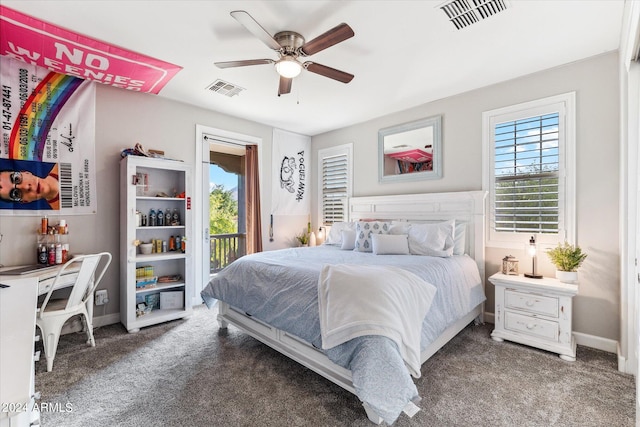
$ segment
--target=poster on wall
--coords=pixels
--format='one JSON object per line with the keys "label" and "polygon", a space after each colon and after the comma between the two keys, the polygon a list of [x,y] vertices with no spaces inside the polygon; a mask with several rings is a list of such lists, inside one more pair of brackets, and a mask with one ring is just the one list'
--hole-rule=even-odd
{"label": "poster on wall", "polygon": [[96,212],[95,147],[95,83],[1,56],[0,61],[0,86],[2,94],[2,140],[0,144],[0,215],[40,215],[44,211],[63,214],[88,214]]}
{"label": "poster on wall", "polygon": [[310,137],[277,129],[273,130],[272,166],[273,176],[272,204],[273,214],[278,215],[310,215],[310,169],[309,165],[310,155]]}
{"label": "poster on wall", "polygon": [[182,68],[182,67],[88,37],[0,5],[0,54],[57,72],[133,91],[157,94]]}

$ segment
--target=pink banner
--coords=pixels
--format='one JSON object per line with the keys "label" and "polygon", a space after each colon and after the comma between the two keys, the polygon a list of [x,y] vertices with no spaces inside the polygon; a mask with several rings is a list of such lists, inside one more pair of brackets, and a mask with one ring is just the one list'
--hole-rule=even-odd
{"label": "pink banner", "polygon": [[24,14],[4,6],[0,6],[0,54],[34,65],[46,68],[52,71],[131,90],[157,94],[182,67],[168,63],[87,37],[72,32]]}

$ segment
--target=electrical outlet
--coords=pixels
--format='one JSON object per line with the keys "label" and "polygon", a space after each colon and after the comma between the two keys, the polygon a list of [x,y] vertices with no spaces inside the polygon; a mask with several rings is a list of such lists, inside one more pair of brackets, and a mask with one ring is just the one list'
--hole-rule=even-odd
{"label": "electrical outlet", "polygon": [[97,290],[95,293],[95,304],[96,306],[103,305],[109,302],[107,290]]}

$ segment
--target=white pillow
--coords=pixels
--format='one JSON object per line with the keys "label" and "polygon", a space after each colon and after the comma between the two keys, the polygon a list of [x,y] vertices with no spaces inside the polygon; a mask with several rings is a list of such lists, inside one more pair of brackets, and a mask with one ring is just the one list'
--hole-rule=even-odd
{"label": "white pillow", "polygon": [[466,223],[456,221],[455,223],[454,236],[454,240],[453,255],[461,255],[465,254],[466,244]]}
{"label": "white pillow", "polygon": [[409,243],[410,253],[414,255],[423,255],[445,257],[451,256],[453,253],[454,240],[453,242],[453,233],[455,224],[455,220],[450,220],[445,222],[430,224],[412,224],[409,230]]}
{"label": "white pillow", "polygon": [[391,223],[379,221],[358,221],[356,224],[356,234],[355,251],[364,252],[372,252],[372,247],[371,234],[387,234]]}
{"label": "white pillow", "polygon": [[392,221],[392,222],[389,229],[389,234],[396,235],[408,234],[409,229],[411,225],[412,224],[408,222]]}
{"label": "white pillow", "polygon": [[325,242],[323,244],[332,245],[341,245],[342,240],[341,235],[342,230],[355,230],[355,223],[351,222],[336,222],[331,226]]}
{"label": "white pillow", "polygon": [[352,250],[355,248],[356,236],[356,231],[354,230],[342,230],[341,235],[341,249],[344,250]]}
{"label": "white pillow", "polygon": [[371,234],[372,242],[372,250],[375,255],[391,255],[395,254],[402,255],[406,255],[410,254],[407,234],[399,234],[395,235],[389,234]]}

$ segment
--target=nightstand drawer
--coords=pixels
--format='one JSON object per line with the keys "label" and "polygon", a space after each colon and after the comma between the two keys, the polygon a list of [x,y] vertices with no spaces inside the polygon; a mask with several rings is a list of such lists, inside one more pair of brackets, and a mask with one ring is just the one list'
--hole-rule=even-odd
{"label": "nightstand drawer", "polygon": [[559,331],[559,324],[555,322],[545,320],[533,317],[521,315],[519,314],[507,311],[505,314],[505,329],[517,332],[524,333],[547,340],[558,341]]}
{"label": "nightstand drawer", "polygon": [[511,289],[505,289],[505,307],[507,308],[526,311],[532,313],[539,314],[556,318],[559,316],[559,303],[557,298],[551,297],[516,291]]}

